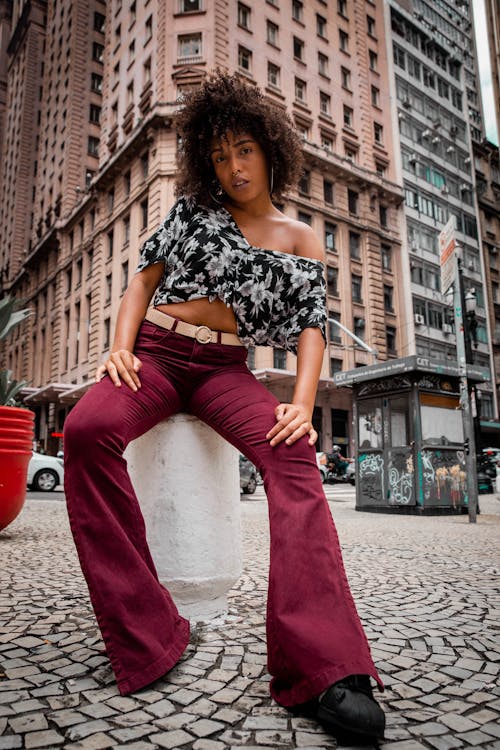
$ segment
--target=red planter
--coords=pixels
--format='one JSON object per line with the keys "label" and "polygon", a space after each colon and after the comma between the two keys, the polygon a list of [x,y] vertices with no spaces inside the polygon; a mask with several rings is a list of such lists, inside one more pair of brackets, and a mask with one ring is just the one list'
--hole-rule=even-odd
{"label": "red planter", "polygon": [[34,413],[28,410],[15,407],[0,406],[0,530],[4,528],[16,518],[23,507],[26,495],[26,486],[28,465],[31,458],[34,433]]}

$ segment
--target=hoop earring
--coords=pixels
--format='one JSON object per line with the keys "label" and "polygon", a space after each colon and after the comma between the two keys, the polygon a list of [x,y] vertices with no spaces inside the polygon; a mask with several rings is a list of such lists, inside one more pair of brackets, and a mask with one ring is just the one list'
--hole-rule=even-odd
{"label": "hoop earring", "polygon": [[272,196],[274,185],[274,172],[273,167],[271,164],[270,175],[270,193]]}
{"label": "hoop earring", "polygon": [[220,199],[223,195],[224,194],[220,186],[220,185],[217,184],[218,189],[219,193],[217,194],[221,197],[216,197],[208,187],[207,191],[209,195],[213,202],[219,205],[222,205],[222,200]]}

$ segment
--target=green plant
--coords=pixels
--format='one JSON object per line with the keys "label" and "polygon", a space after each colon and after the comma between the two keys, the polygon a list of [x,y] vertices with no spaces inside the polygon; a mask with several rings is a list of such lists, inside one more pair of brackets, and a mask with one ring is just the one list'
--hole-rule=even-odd
{"label": "green plant", "polygon": [[[28,317],[32,312],[28,309],[16,310],[16,300],[8,295],[0,300],[0,341],[3,341],[15,327]],[[27,381],[17,381],[11,379],[12,374],[11,370],[4,369],[0,371],[0,405],[9,406],[15,405],[15,398],[21,389],[27,385]]]}

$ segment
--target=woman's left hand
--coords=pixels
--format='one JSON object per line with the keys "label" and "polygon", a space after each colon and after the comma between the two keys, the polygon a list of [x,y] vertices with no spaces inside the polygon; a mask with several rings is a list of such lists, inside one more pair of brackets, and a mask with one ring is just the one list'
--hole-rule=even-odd
{"label": "woman's left hand", "polygon": [[284,440],[286,444],[291,445],[306,434],[309,434],[308,445],[313,445],[316,441],[318,436],[316,431],[312,425],[310,412],[304,406],[296,404],[282,403],[277,406],[275,410],[275,414],[277,421],[276,425],[266,434],[266,439],[270,440],[271,447]]}

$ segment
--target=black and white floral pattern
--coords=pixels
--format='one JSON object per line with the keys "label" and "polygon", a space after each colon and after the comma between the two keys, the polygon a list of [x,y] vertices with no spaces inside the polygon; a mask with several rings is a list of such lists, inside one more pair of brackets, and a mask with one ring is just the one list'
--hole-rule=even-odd
{"label": "black and white floral pattern", "polygon": [[325,339],[326,303],[326,292],[323,263],[318,260],[251,246],[242,234],[229,212],[222,207],[215,210],[194,204],[190,199],[183,197],[173,206],[163,224],[142,246],[137,272],[156,262],[165,262],[165,271],[155,295],[154,305],[187,301],[199,298],[220,299],[233,310],[237,321],[238,335],[244,344],[272,345],[296,352],[298,336],[307,327],[319,327]]}

